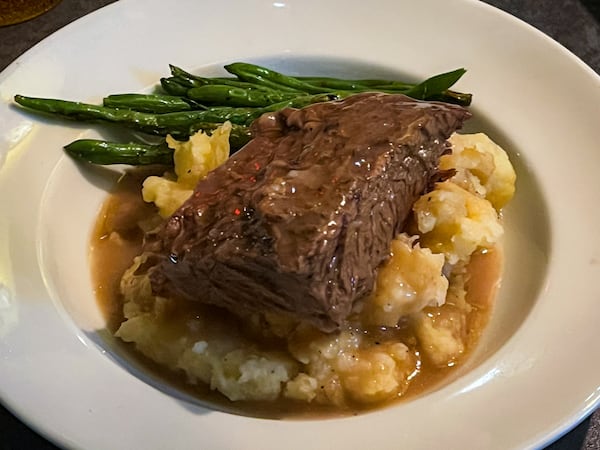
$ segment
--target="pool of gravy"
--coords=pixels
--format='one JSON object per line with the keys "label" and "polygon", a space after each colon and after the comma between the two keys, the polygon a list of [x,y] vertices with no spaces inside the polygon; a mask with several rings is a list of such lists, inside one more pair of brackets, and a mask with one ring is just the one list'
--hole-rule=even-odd
{"label": "pool of gravy", "polygon": [[[119,181],[113,192],[108,196],[97,219],[90,247],[91,268],[97,301],[106,320],[108,330],[112,335],[119,327],[123,320],[123,300],[119,290],[121,276],[141,250],[144,232],[161,222],[154,206],[144,202],[141,195],[141,184],[148,175],[162,174],[164,168],[151,167],[127,172]],[[221,394],[204,385],[190,385],[183,374],[174,372],[159,365],[135,350],[134,346],[115,338],[110,340],[114,350],[143,371],[159,385],[169,386],[212,408],[237,414],[277,419],[290,418],[294,419],[336,417],[354,415],[394,404],[395,400],[370,405],[356,404],[342,410],[336,407],[284,399],[273,402],[231,401]],[[423,357],[419,372],[411,381],[408,389],[396,401],[402,401],[438,387],[455,372],[476,345],[489,319],[496,291],[500,283],[502,267],[502,253],[499,247],[474,254],[467,269],[467,300],[474,307],[467,317],[468,334],[465,344],[466,350],[459,359],[444,367],[434,367]],[[242,320],[219,308],[198,304],[181,306],[181,314],[209,314],[219,320],[240,322]],[[399,327],[391,332],[398,338],[416,339],[410,335],[410,329]],[[284,341],[263,344],[286,351]],[[243,322],[236,325],[243,328]]]}

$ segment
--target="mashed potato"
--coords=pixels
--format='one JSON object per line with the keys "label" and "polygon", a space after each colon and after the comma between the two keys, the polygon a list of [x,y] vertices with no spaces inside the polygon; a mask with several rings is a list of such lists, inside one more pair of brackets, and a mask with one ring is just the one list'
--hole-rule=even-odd
{"label": "mashed potato", "polygon": [[231,130],[230,122],[226,122],[215,130],[210,136],[201,131],[191,136],[188,141],[182,142],[176,140],[170,136],[166,138],[167,143],[174,151],[174,174],[168,173],[161,177],[155,176],[148,177],[144,183],[142,191],[143,198],[147,202],[152,202],[157,206],[162,217],[169,217],[186,200],[190,197],[197,182],[205,177],[209,172],[225,162],[229,155],[229,137]]}
{"label": "mashed potato", "polygon": [[450,180],[466,190],[487,200],[499,211],[514,196],[516,175],[505,151],[486,135],[482,133],[472,134],[454,134],[450,137],[449,141],[452,145],[452,153],[441,158],[440,163],[440,170],[455,169],[457,174]]}
{"label": "mashed potato", "polygon": [[[125,319],[115,334],[158,363],[185,374],[190,384],[205,383],[232,400],[273,400],[285,398],[302,402],[340,406],[373,404],[402,396],[425,366],[440,368],[455,364],[469,349],[469,315],[478,307],[468,303],[465,288],[471,254],[499,245],[504,230],[497,211],[514,195],[514,171],[504,151],[483,134],[451,137],[454,153],[441,159],[443,169],[455,168],[456,173],[451,179],[436,185],[434,190],[422,196],[414,205],[415,236],[403,233],[392,242],[389,259],[380,268],[372,296],[357,304],[347,328],[328,334],[285,317],[272,314],[250,316],[242,321],[213,314],[202,305],[186,312],[168,299],[153,296],[147,276],[135,275],[145,256],[139,256],[121,280]],[[170,142],[175,149],[176,177],[151,177],[144,182],[144,200],[156,202],[162,216],[170,214],[188,197],[196,181],[226,159],[225,144],[229,130],[226,126],[210,137],[198,134],[187,143]],[[278,344],[267,349],[258,344],[267,340]]]}
{"label": "mashed potato", "polygon": [[365,305],[361,316],[367,325],[396,326],[402,317],[421,310],[427,306],[441,306],[445,301],[448,285],[448,279],[441,273],[446,259],[440,254],[433,254],[429,248],[421,248],[416,236],[410,237],[404,233],[391,242],[390,257],[379,270],[375,289],[371,298]]}
{"label": "mashed potato", "polygon": [[435,253],[443,253],[450,264],[455,264],[460,261],[467,262],[471,254],[480,248],[489,248],[498,243],[503,234],[503,229],[496,211],[490,202],[464,189],[450,181],[437,184],[434,190],[422,196],[413,207],[420,236],[421,244]]}

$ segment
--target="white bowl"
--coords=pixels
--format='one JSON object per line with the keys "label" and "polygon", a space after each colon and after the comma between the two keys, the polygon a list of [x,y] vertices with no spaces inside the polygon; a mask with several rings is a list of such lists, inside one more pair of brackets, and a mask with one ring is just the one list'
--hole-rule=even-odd
{"label": "white bowl", "polygon": [[[533,28],[485,4],[472,1],[354,1],[210,2],[150,0],[121,0],[68,26],[21,57],[0,75],[0,211],[0,397],[10,409],[55,442],[65,446],[85,448],[192,448],[202,444],[211,448],[451,448],[506,449],[538,446],[573,426],[597,406],[600,396],[600,346],[598,341],[600,254],[599,180],[600,78],[570,53]],[[460,67],[469,69],[456,88],[474,93],[473,116],[469,129],[485,131],[509,152],[518,174],[517,195],[504,214],[507,231],[506,270],[495,312],[475,354],[458,375],[442,387],[417,399],[361,416],[334,420],[276,421],[238,416],[210,409],[150,377],[116,351],[103,331],[105,323],[93,296],[88,264],[88,249],[92,223],[116,173],[76,163],[62,153],[62,146],[80,137],[97,135],[86,126],[34,118],[9,105],[15,93],[95,102],[108,93],[143,91],[168,73],[168,62],[211,75],[225,62],[247,59],[292,73],[354,77],[387,76],[415,79]]]}

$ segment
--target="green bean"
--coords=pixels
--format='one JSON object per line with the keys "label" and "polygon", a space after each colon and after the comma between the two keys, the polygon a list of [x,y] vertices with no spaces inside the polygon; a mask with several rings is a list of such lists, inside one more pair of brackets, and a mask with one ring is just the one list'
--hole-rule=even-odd
{"label": "green bean", "polygon": [[[80,139],[69,144],[64,147],[65,151],[74,158],[94,164],[103,165],[119,164],[134,165],[147,165],[152,164],[173,165],[173,151],[164,141],[159,144],[125,143],[119,143],[93,139]],[[240,127],[233,127],[230,136],[230,144],[232,153],[244,146],[251,138],[249,129]]]}
{"label": "green bean", "polygon": [[311,104],[333,100],[340,97],[330,94],[318,94],[314,95],[296,96],[288,100],[286,100],[259,108],[245,107],[216,107],[210,108],[204,112],[209,120],[215,122],[223,122],[228,120],[234,124],[244,125],[249,126],[252,122],[263,114],[269,112],[277,111],[286,108],[302,108]]}
{"label": "green bean", "polygon": [[[293,81],[291,78],[262,67],[245,63],[233,63],[228,65],[224,66],[227,71],[235,75],[240,79],[244,81],[253,83],[277,90],[289,92],[301,92],[313,94],[324,93],[323,89],[310,86],[302,86],[305,88],[299,88],[298,85],[305,85],[298,80]],[[295,84],[297,86],[291,86]]]}
{"label": "green bean", "polygon": [[450,90],[448,89],[459,80],[466,71],[463,69],[458,69],[453,71],[437,75],[427,79],[418,84],[413,84],[396,81],[377,79],[346,80],[326,77],[296,77],[300,80],[314,85],[337,90],[349,90],[358,92],[363,91],[376,91],[388,93],[402,93],[411,97],[423,100],[433,100],[449,102],[465,106],[469,106],[473,98],[471,94],[463,93]]}
{"label": "green bean", "polygon": [[[348,80],[324,77],[296,77],[297,79],[315,86],[332,90],[366,91],[376,86],[376,84],[371,84],[371,82],[375,82],[383,84],[390,83],[384,80]],[[411,88],[413,85],[409,85]]]}
{"label": "green bean", "polygon": [[312,103],[331,100],[333,96],[319,95],[298,97],[261,108],[255,108],[215,107],[204,110],[177,112],[161,114],[153,114],[124,109],[119,109],[77,102],[54,99],[35,98],[16,95],[15,102],[30,109],[52,115],[79,121],[117,123],[135,129],[153,134],[164,135],[171,133],[179,133],[197,123],[221,123],[228,121],[240,125],[248,125],[261,114],[288,107],[300,108]]}
{"label": "green bean", "polygon": [[446,90],[441,93],[429,96],[428,100],[440,101],[443,102],[452,103],[463,106],[469,106],[472,101],[472,94],[468,93],[464,93],[450,90]]}
{"label": "green bean", "polygon": [[171,64],[169,65],[172,76],[182,84],[185,84],[188,88],[199,87],[207,85],[225,85],[244,89],[248,89],[266,91],[271,91],[271,89],[267,87],[258,84],[242,81],[238,79],[221,77],[217,78],[211,78],[203,77],[191,74],[180,68]]}
{"label": "green bean", "polygon": [[155,114],[140,112],[124,109],[117,109],[77,102],[73,102],[62,100],[35,98],[16,95],[15,102],[25,107],[45,114],[78,121],[91,122],[101,122],[119,124],[125,127],[151,134],[164,136],[170,134],[179,139],[187,137],[199,130],[211,131],[230,118],[233,124],[244,125],[251,123],[253,117],[260,115],[260,111],[250,108],[214,108],[210,110],[189,111],[160,114]]}
{"label": "green bean", "polygon": [[426,100],[432,96],[436,96],[443,93],[459,80],[466,71],[466,70],[462,68],[453,71],[444,73],[431,77],[416,85],[406,92],[406,95],[418,99]]}
{"label": "green bean", "polygon": [[92,139],[82,139],[72,142],[64,147],[65,151],[71,156],[77,159],[83,160],[93,164],[105,165],[114,164],[141,165],[156,164],[173,165],[173,150],[168,147],[166,142],[156,145],[152,145],[137,143],[129,143],[125,144]]}
{"label": "green bean", "polygon": [[103,106],[114,108],[123,108],[141,112],[146,112],[159,114],[164,113],[186,111],[194,109],[200,109],[198,105],[182,97],[169,95],[149,94],[113,94],[103,98]]}
{"label": "green bean", "polygon": [[214,108],[205,110],[177,112],[161,114],[154,114],[124,109],[118,109],[84,103],[53,99],[34,98],[17,95],[14,101],[23,106],[41,112],[79,121],[119,123],[141,131],[153,129],[157,132],[153,134],[167,134],[170,128],[181,129],[182,126],[188,126],[197,122],[221,123],[233,119],[232,123],[245,124],[248,116],[255,110],[246,108]]}
{"label": "green bean", "polygon": [[185,85],[178,79],[174,77],[169,77],[165,78],[161,78],[160,81],[162,87],[165,92],[171,95],[186,97],[187,92],[190,87]]}
{"label": "green bean", "polygon": [[295,93],[289,93],[278,91],[265,91],[239,88],[225,85],[206,85],[204,86],[189,89],[187,93],[188,98],[208,105],[213,104],[220,105],[237,106],[262,107],[292,99],[299,96]]}

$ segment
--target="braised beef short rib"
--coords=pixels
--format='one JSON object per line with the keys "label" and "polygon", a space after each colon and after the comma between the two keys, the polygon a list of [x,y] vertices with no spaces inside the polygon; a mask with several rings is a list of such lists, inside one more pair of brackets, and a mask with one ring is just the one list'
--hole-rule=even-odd
{"label": "braised beef short rib", "polygon": [[192,196],[157,230],[147,235],[144,249],[151,254],[149,271],[153,292],[182,301],[199,301],[224,307],[235,313],[262,312],[284,312],[311,323],[325,331],[335,330],[343,324],[356,300],[368,294],[373,288],[377,268],[389,255],[390,241],[403,229],[413,204],[436,174],[439,157],[448,150],[447,138],[471,115],[463,107],[440,103],[416,101],[402,95],[364,93],[339,101],[315,104],[299,110],[289,109],[263,115],[253,125],[253,140],[198,184]]}

